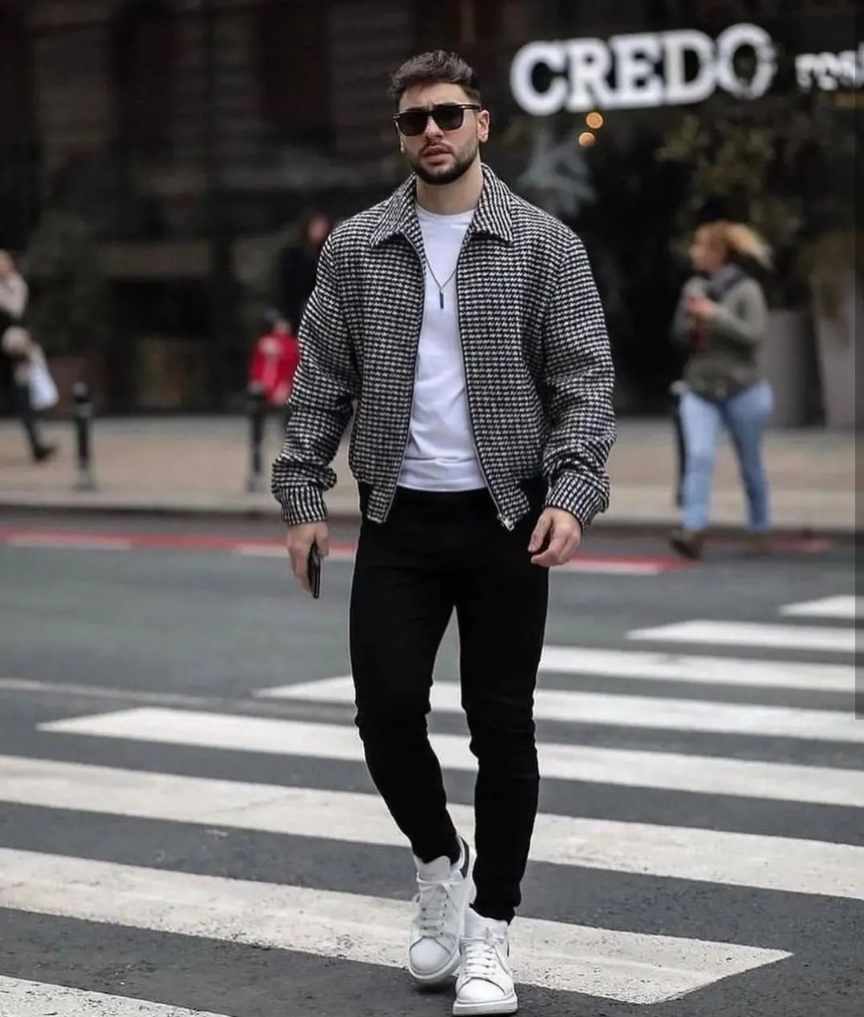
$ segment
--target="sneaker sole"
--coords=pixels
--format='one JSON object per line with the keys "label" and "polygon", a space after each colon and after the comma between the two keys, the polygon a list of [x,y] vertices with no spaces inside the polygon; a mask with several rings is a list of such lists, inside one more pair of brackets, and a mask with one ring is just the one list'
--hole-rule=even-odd
{"label": "sneaker sole", "polygon": [[455,951],[443,966],[435,972],[425,974],[415,971],[411,965],[409,953],[408,970],[410,975],[417,985],[422,987],[431,988],[445,984],[456,975],[461,965],[460,941],[464,933],[465,915],[473,899],[475,888],[473,880],[473,874],[474,856],[468,844],[464,842],[468,860],[467,869],[465,877],[465,888],[459,932]]}
{"label": "sneaker sole", "polygon": [[460,1004],[458,1000],[453,1004],[452,1012],[455,1017],[482,1017],[482,1015],[503,1015],[516,1013],[518,1009],[518,1000],[515,991],[511,996],[488,1003],[468,1003]]}
{"label": "sneaker sole", "polygon": [[451,980],[459,970],[461,959],[458,947],[455,954],[449,958],[445,965],[437,971],[429,974],[421,974],[413,969],[409,961],[408,970],[412,978],[417,985],[426,988],[431,988],[443,985]]}

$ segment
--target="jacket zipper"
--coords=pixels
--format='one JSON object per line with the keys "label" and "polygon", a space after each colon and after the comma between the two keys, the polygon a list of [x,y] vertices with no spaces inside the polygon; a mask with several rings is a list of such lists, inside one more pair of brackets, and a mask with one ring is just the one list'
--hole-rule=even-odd
{"label": "jacket zipper", "polygon": [[416,328],[416,341],[414,345],[414,352],[411,368],[411,397],[409,408],[408,421],[406,427],[399,464],[393,485],[393,489],[386,508],[385,517],[389,516],[396,494],[399,478],[401,474],[407,449],[407,445],[410,437],[410,423],[413,413],[416,377],[416,362],[418,354],[420,337],[425,306],[425,271],[423,262],[412,242],[411,247],[418,259],[422,274],[423,294],[420,305],[420,313]]}
{"label": "jacket zipper", "polygon": [[480,471],[486,484],[489,494],[497,513],[497,518],[508,531],[512,531],[516,524],[503,514],[488,477],[477,446],[473,412],[470,395],[460,317],[461,304],[459,298],[459,274],[458,270],[463,252],[470,241],[470,236],[467,235],[457,258],[457,263],[455,277],[455,283],[457,302],[457,328],[459,335],[459,343],[465,381],[465,393],[471,429],[471,438]]}

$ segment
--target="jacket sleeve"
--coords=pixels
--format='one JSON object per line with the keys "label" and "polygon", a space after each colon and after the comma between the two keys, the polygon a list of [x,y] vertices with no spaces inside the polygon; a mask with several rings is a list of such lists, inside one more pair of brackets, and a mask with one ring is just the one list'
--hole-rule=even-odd
{"label": "jacket sleeve", "polygon": [[334,260],[334,235],[330,235],[319,260],[315,287],[306,306],[299,332],[300,358],[289,403],[285,439],[272,471],[272,491],[282,507],[282,517],[290,525],[326,520],[327,516],[323,493],[335,485],[337,477],[330,466],[352,413],[352,401],[359,387],[355,358],[340,296]]}
{"label": "jacket sleeve", "polygon": [[[767,320],[767,308],[761,286],[752,278],[741,283],[732,295],[734,299],[725,304],[718,304],[715,315],[707,322],[707,332],[709,336],[739,345],[752,346],[758,345],[764,337]],[[735,306],[734,311],[728,304]]]}
{"label": "jacket sleeve", "polygon": [[546,409],[550,430],[544,452],[544,473],[550,483],[546,506],[564,509],[574,515],[584,526],[608,507],[610,486],[605,464],[615,439],[613,404],[614,371],[604,315],[586,253],[580,240],[576,239],[558,273],[544,319],[544,381]]}

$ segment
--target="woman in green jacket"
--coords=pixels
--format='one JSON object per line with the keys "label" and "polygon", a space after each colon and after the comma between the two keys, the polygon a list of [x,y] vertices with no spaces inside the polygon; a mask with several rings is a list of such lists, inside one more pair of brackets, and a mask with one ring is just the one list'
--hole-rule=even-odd
{"label": "woman in green jacket", "polygon": [[669,538],[674,549],[688,558],[699,558],[708,521],[714,463],[721,425],[728,430],[736,452],[747,499],[749,525],[755,547],[765,550],[770,523],[769,490],[762,459],[762,437],[773,407],[773,393],[758,366],[758,350],[764,338],[767,318],[766,302],[761,285],[747,269],[755,264],[768,269],[772,261],[769,247],[753,229],[737,222],[717,221],[701,225],[695,232],[689,254],[696,273],[684,286],[673,323],[673,338],[690,350],[684,376],[686,387],[679,407],[684,449],[684,469],[681,493],[681,525]]}

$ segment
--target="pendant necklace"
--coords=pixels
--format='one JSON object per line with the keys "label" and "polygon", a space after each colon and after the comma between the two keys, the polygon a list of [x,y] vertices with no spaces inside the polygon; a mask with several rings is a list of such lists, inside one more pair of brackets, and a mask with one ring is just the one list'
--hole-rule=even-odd
{"label": "pendant necklace", "polygon": [[443,283],[439,281],[432,268],[431,264],[424,253],[424,259],[431,275],[438,289],[439,295],[439,305],[440,309],[444,309],[444,290],[454,276],[458,267],[458,261],[457,265]]}

